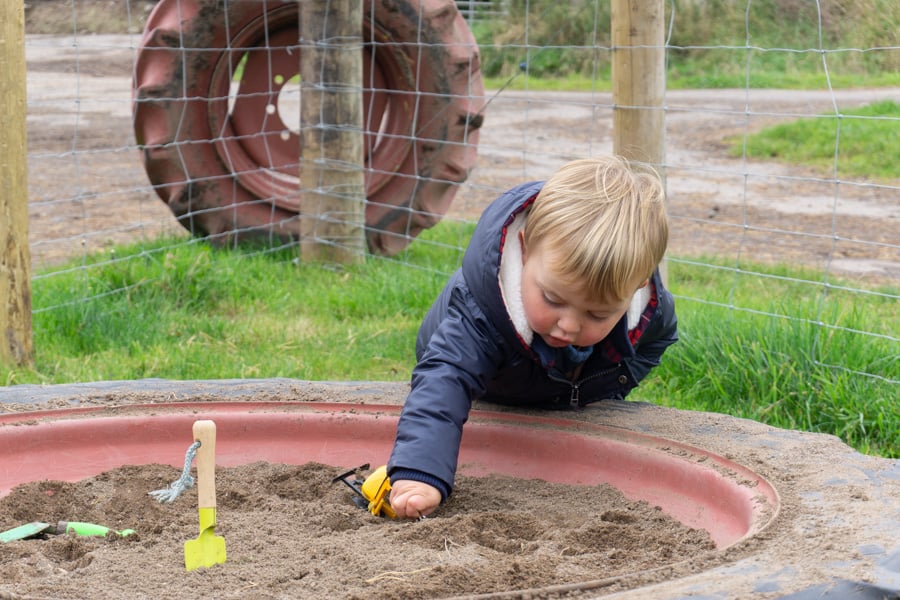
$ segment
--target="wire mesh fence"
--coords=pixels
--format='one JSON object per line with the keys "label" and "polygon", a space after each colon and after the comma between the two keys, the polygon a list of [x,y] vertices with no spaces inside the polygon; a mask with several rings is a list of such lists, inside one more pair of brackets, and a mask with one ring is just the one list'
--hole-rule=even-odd
{"label": "wire mesh fence", "polygon": [[[685,50],[700,48],[745,77],[745,87],[668,89],[665,100],[666,175],[672,230],[668,262],[707,270],[730,285],[696,297],[679,296],[677,281],[671,282],[679,301],[727,307],[737,315],[761,313],[742,304],[742,293],[773,280],[789,280],[801,296],[818,299],[815,312],[793,312],[791,302],[760,315],[771,320],[809,324],[823,340],[836,335],[886,340],[900,355],[900,319],[871,331],[852,330],[830,321],[834,305],[850,307],[861,297],[877,297],[896,304],[900,287],[900,176],[859,177],[845,165],[849,132],[863,121],[876,121],[879,127],[900,132],[898,117],[856,115],[856,109],[900,98],[900,89],[888,86],[864,88],[833,84],[828,67],[839,57],[862,55],[895,65],[900,48],[896,43],[870,47],[828,37],[828,11],[816,2],[802,3],[815,46],[798,48],[795,39],[763,45],[749,33],[765,26],[751,20],[750,2],[745,5],[748,20],[740,44],[714,44],[686,38],[680,27],[696,3],[670,4],[667,54],[671,73]],[[143,141],[135,138],[134,80],[141,75],[147,5],[123,0],[126,27],[115,34],[86,32],[91,0],[67,0],[69,29],[65,34],[27,34],[29,229],[35,281],[117,260],[116,247],[166,238],[168,251],[195,242],[185,225],[210,208],[188,207],[178,216],[159,198],[167,184],[155,174]],[[497,36],[481,40],[481,68],[494,74],[483,92],[468,84],[453,87],[454,101],[480,101],[478,137],[443,140],[469,159],[447,160],[447,172],[425,176],[410,174],[415,190],[452,188],[451,198],[438,208],[404,207],[410,228],[437,223],[472,223],[495,195],[520,182],[545,178],[566,160],[611,152],[614,102],[609,89],[609,55],[613,51],[598,25],[603,6],[598,0],[577,5],[591,17],[595,33],[591,42],[537,44],[537,17],[506,25],[510,35],[501,49]],[[253,95],[237,101],[233,87],[241,76],[226,72],[233,85],[220,96],[181,98],[183,105],[219,102],[224,120],[238,118],[233,104],[244,101],[248,112],[262,106],[255,122],[230,129],[209,114],[211,139],[178,138],[173,160],[189,161],[200,145],[210,146],[220,169],[208,175],[192,175],[186,183],[194,192],[221,179],[246,203],[258,205],[264,213],[284,207],[282,170],[298,167],[297,162],[265,163],[278,143],[297,141],[296,80],[288,77],[264,93],[267,101],[255,104]],[[819,167],[752,157],[746,148],[753,134],[765,128],[802,120],[834,123],[829,160]],[[410,127],[437,93],[414,88],[395,91],[411,110],[405,115],[389,112],[369,125],[370,144],[415,143],[423,122]],[[761,54],[791,61],[801,56],[819,62],[824,84],[813,90],[750,85]],[[571,56],[588,59],[578,91],[546,91],[532,82],[556,69],[562,72]],[[301,44],[281,38],[229,58],[234,68],[253,53],[262,67],[271,69],[273,56],[295,56]],[[815,359],[836,369],[897,381],[897,366],[871,373],[822,355]],[[219,56],[206,47],[193,47],[171,30],[164,42],[177,53],[194,52],[198,58]],[[411,29],[403,42],[424,48],[441,43],[453,57],[463,51],[449,39],[424,39]],[[508,19],[475,2],[458,4],[461,12],[485,21]],[[235,168],[228,140],[237,140],[256,161]],[[371,169],[387,186],[399,176],[387,161]],[[268,230],[270,249],[298,243]],[[191,3],[168,2],[181,21],[202,18],[178,13]],[[365,42],[375,48],[386,43],[373,28]],[[760,265],[804,268],[780,275]],[[58,306],[34,305],[35,313],[57,310]],[[180,124],[201,117],[187,111]],[[253,229],[258,223],[235,223],[237,228]],[[231,47],[216,32],[209,38]],[[152,130],[156,122],[150,118],[143,127]],[[41,29],[32,17],[28,30]],[[372,103],[374,87],[364,90]],[[537,6],[525,3],[526,14]]]}

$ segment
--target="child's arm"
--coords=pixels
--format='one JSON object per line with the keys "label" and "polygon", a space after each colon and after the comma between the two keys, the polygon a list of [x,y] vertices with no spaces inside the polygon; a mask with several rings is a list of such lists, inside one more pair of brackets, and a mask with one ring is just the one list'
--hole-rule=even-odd
{"label": "child's arm", "polygon": [[[473,399],[484,395],[487,382],[496,371],[503,355],[496,331],[473,301],[465,290],[457,290],[444,317],[429,339],[420,361],[413,371],[410,393],[406,400],[398,423],[397,434],[388,466],[391,482],[417,480],[424,484],[430,479],[443,485],[442,499],[451,492],[454,480],[463,425],[467,419]],[[410,472],[421,473],[428,477],[403,477]]]}

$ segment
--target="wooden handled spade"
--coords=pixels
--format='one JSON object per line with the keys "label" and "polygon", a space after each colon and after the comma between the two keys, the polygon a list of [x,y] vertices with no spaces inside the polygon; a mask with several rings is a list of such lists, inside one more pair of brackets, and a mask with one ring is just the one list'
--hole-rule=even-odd
{"label": "wooden handled spade", "polygon": [[213,534],[216,523],[215,459],[216,426],[212,420],[198,420],[193,423],[193,436],[200,444],[196,454],[199,521],[200,532],[198,538],[186,541],[184,545],[185,568],[189,571],[202,567],[209,567],[226,561],[226,547],[224,537]]}

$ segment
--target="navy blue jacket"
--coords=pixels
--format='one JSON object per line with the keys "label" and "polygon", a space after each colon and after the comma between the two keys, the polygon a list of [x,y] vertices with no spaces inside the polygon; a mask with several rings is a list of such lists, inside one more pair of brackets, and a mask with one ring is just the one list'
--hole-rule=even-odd
{"label": "navy blue jacket", "polygon": [[634,343],[629,338],[625,316],[605,339],[597,344],[574,381],[529,346],[517,332],[502,298],[499,279],[501,254],[509,225],[530,205],[544,182],[533,182],[514,187],[491,203],[482,214],[458,271],[451,278],[424,318],[417,340],[417,365],[412,372],[411,391],[403,406],[388,470],[392,480],[409,479],[424,481],[440,489],[445,499],[452,489],[463,427],[474,399],[537,408],[573,408],[604,399],[623,398],[658,364],[665,348],[677,341],[674,301],[656,272],[651,279],[655,293],[653,306],[644,313],[650,318]]}

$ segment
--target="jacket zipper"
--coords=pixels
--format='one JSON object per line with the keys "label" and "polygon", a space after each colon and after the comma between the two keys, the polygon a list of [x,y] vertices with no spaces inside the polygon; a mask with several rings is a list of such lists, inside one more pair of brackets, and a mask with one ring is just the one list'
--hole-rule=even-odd
{"label": "jacket zipper", "polygon": [[581,385],[595,378],[601,377],[615,371],[621,367],[621,361],[613,367],[586,377],[575,382],[562,378],[556,376],[551,373],[547,373],[549,377],[557,382],[570,384],[571,392],[569,402],[570,407],[575,408],[580,407],[580,389]]}
{"label": "jacket zipper", "polygon": [[569,405],[574,408],[576,408],[579,406],[580,396],[580,383],[572,383],[572,390],[569,402]]}

